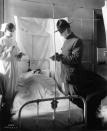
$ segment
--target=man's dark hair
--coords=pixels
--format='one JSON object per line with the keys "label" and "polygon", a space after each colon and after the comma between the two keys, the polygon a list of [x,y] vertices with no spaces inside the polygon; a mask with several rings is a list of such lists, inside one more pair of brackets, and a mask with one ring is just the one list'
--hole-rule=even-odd
{"label": "man's dark hair", "polygon": [[66,20],[62,19],[59,19],[57,23],[57,28],[60,33],[61,33],[67,29],[68,28],[70,28],[70,22],[69,24]]}
{"label": "man's dark hair", "polygon": [[6,26],[5,30],[7,30],[11,32],[12,32],[16,29],[14,24],[12,23],[8,23]]}

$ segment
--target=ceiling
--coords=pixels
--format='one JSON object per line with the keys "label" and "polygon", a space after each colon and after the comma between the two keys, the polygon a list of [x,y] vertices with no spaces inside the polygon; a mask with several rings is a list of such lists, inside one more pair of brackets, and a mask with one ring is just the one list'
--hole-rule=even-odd
{"label": "ceiling", "polygon": [[47,17],[59,17],[70,16],[72,11],[77,9],[80,8],[84,8],[91,9],[102,8],[100,7],[104,6],[104,1],[106,0],[4,0],[5,7],[6,9],[10,7],[14,12],[15,13],[21,15],[23,15],[23,13],[27,15],[28,14],[32,16]]}

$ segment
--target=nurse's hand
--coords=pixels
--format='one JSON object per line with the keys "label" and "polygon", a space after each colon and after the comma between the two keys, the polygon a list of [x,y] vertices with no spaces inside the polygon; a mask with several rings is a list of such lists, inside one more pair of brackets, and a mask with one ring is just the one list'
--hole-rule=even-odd
{"label": "nurse's hand", "polygon": [[15,46],[12,46],[7,49],[6,50],[7,53],[12,53],[13,49],[14,51]]}
{"label": "nurse's hand", "polygon": [[19,59],[23,57],[22,56],[26,55],[22,52],[21,51],[18,55],[17,53],[17,56]]}
{"label": "nurse's hand", "polygon": [[16,55],[14,56],[18,59],[16,60],[21,60],[22,56],[26,55],[25,54],[21,52]]}
{"label": "nurse's hand", "polygon": [[53,61],[57,60],[55,61],[60,61],[61,57],[61,55],[57,53],[54,53],[56,54],[50,57]]}

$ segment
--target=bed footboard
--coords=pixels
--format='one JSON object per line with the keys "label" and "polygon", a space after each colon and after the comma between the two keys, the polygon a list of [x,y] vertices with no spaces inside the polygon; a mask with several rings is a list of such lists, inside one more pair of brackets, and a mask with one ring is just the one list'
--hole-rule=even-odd
{"label": "bed footboard", "polygon": [[24,107],[32,103],[36,103],[37,105],[37,114],[36,119],[39,123],[39,104],[42,102],[51,101],[51,108],[53,109],[53,113],[52,118],[54,123],[56,115],[54,114],[56,114],[56,110],[58,105],[58,100],[62,100],[65,99],[69,100],[69,108],[68,112],[69,110],[68,116],[69,114],[68,118],[69,120],[71,116],[70,113],[70,101],[72,101],[72,99],[78,99],[82,101],[84,106],[83,111],[83,123],[86,124],[87,123],[86,112],[86,102],[84,98],[80,96],[74,95],[73,96],[59,97],[52,98],[40,99],[29,101],[22,105],[19,111],[18,116],[18,128],[20,131],[22,127],[21,120],[22,111]]}

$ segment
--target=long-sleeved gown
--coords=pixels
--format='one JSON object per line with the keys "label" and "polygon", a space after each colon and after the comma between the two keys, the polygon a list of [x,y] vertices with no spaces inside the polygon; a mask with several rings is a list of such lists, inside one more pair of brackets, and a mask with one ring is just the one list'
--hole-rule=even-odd
{"label": "long-sleeved gown", "polygon": [[17,46],[16,42],[13,38],[9,38],[5,36],[4,36],[0,38],[0,73],[4,74],[4,75],[6,79],[6,97],[5,95],[7,102],[8,100],[8,104],[11,106],[14,95],[15,86],[17,78],[17,71],[18,73],[17,69],[18,71],[17,64],[17,58],[14,56],[18,54],[16,53],[19,53],[20,50],[19,49]]}

